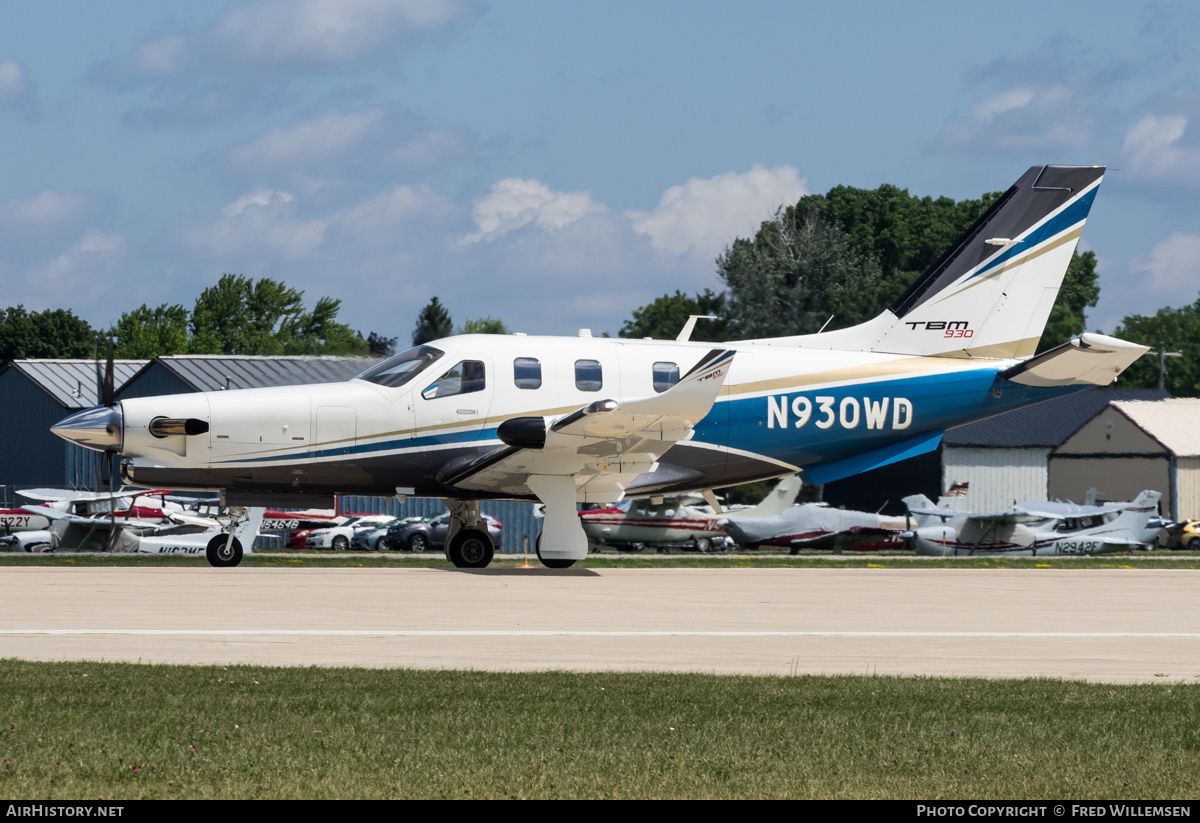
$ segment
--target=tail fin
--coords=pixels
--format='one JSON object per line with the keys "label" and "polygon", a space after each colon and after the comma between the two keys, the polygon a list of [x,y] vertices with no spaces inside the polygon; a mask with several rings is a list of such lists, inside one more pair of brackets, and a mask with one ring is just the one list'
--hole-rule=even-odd
{"label": "tail fin", "polygon": [[1161,498],[1161,493],[1153,490],[1143,490],[1136,499],[1122,510],[1118,516],[1110,525],[1114,528],[1128,528],[1134,530],[1140,530],[1145,528],[1150,519],[1158,513],[1158,504]]}
{"label": "tail fin", "polygon": [[749,517],[764,517],[777,514],[791,507],[795,501],[796,496],[804,483],[797,474],[784,478],[769,492],[759,504],[750,509],[735,512],[738,519]]}
{"label": "tail fin", "polygon": [[1105,167],[1048,165],[1032,167],[882,315],[859,326],[813,335],[772,339],[773,344],[926,356],[1008,358],[1032,356],[1038,344],[1103,175]]}

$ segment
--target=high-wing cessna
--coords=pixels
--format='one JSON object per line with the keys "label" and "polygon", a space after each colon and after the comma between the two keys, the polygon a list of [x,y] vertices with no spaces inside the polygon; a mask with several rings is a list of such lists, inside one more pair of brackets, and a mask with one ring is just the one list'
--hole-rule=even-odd
{"label": "high-wing cessna", "polygon": [[134,485],[221,491],[228,505],[329,506],[332,494],[440,496],[454,517],[446,554],[459,567],[486,567],[494,549],[479,521],[481,498],[540,500],[547,507],[539,554],[545,565],[564,568],[586,555],[587,543],[575,504],[698,491],[802,472],[808,482],[823,483],[935,449],[945,429],[1074,390],[1110,383],[1147,348],[1100,335],[1085,334],[1041,355],[1033,356],[1105,169],[1047,165],[1032,167],[886,311],[862,325],[816,334],[716,345],[686,340],[690,327],[675,341],[548,337],[466,335],[438,340],[402,353],[346,383],[212,392],[131,399],[79,412],[54,426],[55,433],[89,448],[123,456],[122,477]]}
{"label": "high-wing cessna", "polygon": [[911,514],[917,517],[917,528],[909,533],[911,541],[917,554],[940,556],[958,555],[981,556],[996,555],[1019,556],[1086,555],[1141,549],[1156,538],[1158,528],[1148,528],[1149,521],[1156,513],[1161,494],[1157,491],[1145,490],[1131,503],[1121,503],[1104,506],[1084,506],[1051,502],[1017,504],[1011,511],[973,514],[934,508],[928,499],[920,495],[904,498]]}
{"label": "high-wing cessna", "polygon": [[657,545],[662,551],[665,544],[690,544],[700,551],[706,552],[726,542],[726,524],[732,521],[751,521],[775,515],[791,506],[802,485],[801,479],[794,475],[784,479],[755,507],[726,512],[722,511],[714,499],[710,504],[714,509],[711,513],[688,504],[697,498],[646,498],[623,501],[615,506],[578,513],[586,534],[592,543],[614,545],[620,550],[639,551],[646,544]]}

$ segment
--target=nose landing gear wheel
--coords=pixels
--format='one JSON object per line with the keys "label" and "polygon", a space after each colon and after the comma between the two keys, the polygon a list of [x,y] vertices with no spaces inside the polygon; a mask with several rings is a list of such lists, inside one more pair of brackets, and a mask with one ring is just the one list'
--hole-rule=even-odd
{"label": "nose landing gear wheel", "polygon": [[464,529],[455,534],[447,548],[447,555],[452,563],[459,568],[484,568],[488,566],[494,557],[494,548],[491,540],[486,532],[472,529]]}
{"label": "nose landing gear wheel", "polygon": [[206,553],[207,559],[213,567],[235,567],[241,562],[243,555],[243,548],[236,537],[230,541],[228,534],[218,534],[211,539],[207,546]]}
{"label": "nose landing gear wheel", "polygon": [[548,558],[542,556],[541,549],[541,534],[539,534],[535,544],[535,548],[538,559],[545,567],[553,569],[563,569],[571,567],[576,562],[574,559]]}

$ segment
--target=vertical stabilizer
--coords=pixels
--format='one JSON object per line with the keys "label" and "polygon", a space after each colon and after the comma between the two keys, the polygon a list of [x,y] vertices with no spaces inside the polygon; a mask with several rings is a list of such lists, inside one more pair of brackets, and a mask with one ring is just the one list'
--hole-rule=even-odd
{"label": "vertical stabilizer", "polygon": [[884,313],[859,326],[818,334],[759,341],[774,344],[925,356],[1015,358],[1034,354],[1106,168],[1097,166],[1033,166]]}

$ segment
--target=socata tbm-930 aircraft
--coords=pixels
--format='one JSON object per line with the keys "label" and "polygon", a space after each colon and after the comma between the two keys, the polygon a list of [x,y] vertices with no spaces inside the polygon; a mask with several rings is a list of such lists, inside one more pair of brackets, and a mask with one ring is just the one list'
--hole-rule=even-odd
{"label": "socata tbm-930 aircraft", "polygon": [[1033,357],[1104,171],[1104,167],[1033,166],[886,311],[865,324],[830,332],[723,344],[654,340],[466,335],[433,341],[385,361],[346,383],[132,398],[77,413],[54,426],[54,432],[85,447],[121,454],[123,479],[139,486],[222,491],[229,505],[312,505],[335,494],[440,496],[451,509],[453,521],[446,554],[459,567],[486,567],[494,550],[480,519],[481,498],[540,500],[547,511],[538,554],[546,566],[562,568],[585,556],[588,544],[576,513],[576,502],[613,503],[623,498],[700,491],[800,472],[811,483],[823,483],[935,449],[945,429],[1080,388],[1110,383],[1147,348],[1092,333]]}

